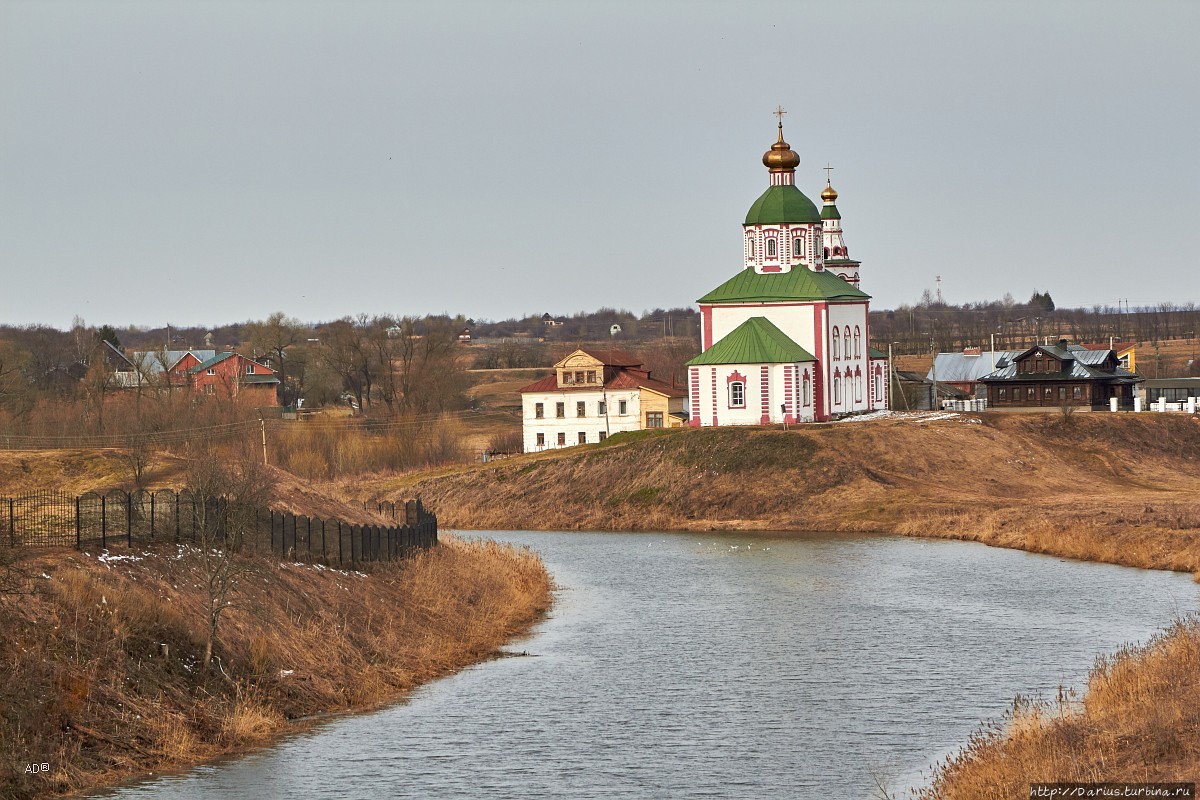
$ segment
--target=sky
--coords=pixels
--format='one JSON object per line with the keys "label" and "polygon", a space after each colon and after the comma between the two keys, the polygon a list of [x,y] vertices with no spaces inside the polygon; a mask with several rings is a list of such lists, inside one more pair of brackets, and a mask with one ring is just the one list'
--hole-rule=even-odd
{"label": "sky", "polygon": [[1049,291],[1059,306],[1200,302],[1200,46],[1200,4],[1193,0],[985,2],[447,2],[83,2],[0,0],[0,323],[68,325],[77,314],[93,325],[210,325],[265,317],[277,310],[313,323],[353,314],[419,315],[446,312],[483,320],[614,307],[641,310],[688,305],[742,268],[741,220],[770,181],[760,158],[775,138],[775,106],[785,108],[785,137],[801,157],[796,184],[816,203],[830,163],[847,242],[877,309],[914,303],[939,277],[946,302],[963,303]]}

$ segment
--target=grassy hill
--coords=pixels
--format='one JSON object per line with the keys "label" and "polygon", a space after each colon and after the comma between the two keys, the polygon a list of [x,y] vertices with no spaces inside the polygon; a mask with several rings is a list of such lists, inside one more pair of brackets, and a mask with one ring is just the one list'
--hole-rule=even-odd
{"label": "grassy hill", "polygon": [[976,540],[1007,547],[1147,567],[1200,572],[1200,420],[1179,415],[1053,414],[1046,415],[902,416],[780,429],[688,429],[615,435],[605,443],[517,457],[484,465],[355,482],[341,490],[361,497],[419,493],[444,525],[466,528],[601,530],[712,529],[863,530]]}

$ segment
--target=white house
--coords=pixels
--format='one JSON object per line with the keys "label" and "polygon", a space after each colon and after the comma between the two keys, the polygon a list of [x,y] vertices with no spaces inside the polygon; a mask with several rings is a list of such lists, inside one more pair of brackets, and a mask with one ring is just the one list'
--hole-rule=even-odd
{"label": "white house", "polygon": [[524,451],[531,452],[602,441],[614,433],[643,429],[681,426],[686,416],[683,410],[685,395],[683,389],[653,378],[635,357],[618,350],[577,350],[555,364],[553,374],[521,389]]}
{"label": "white house", "polygon": [[738,273],[698,300],[702,319],[701,354],[688,363],[690,426],[743,425],[826,420],[836,415],[882,409],[888,406],[887,356],[869,347],[869,296],[860,289],[860,262],[850,260],[843,236],[836,192],[828,182],[821,194],[823,208],[819,210],[793,183],[799,157],[784,140],[780,121],[777,141],[762,158],[770,173],[770,186],[750,208],[743,225],[744,265]]}

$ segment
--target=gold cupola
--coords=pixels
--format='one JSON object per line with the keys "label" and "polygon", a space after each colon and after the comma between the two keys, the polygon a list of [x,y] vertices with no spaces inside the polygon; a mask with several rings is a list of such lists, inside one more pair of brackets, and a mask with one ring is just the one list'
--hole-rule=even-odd
{"label": "gold cupola", "polygon": [[826,203],[832,204],[838,199],[838,193],[832,187],[827,180],[827,185],[820,195],[821,199]]}
{"label": "gold cupola", "polygon": [[800,162],[800,156],[791,149],[789,144],[783,139],[782,120],[778,125],[778,139],[763,156],[762,160],[764,165],[768,167],[771,173],[791,173],[797,168]]}

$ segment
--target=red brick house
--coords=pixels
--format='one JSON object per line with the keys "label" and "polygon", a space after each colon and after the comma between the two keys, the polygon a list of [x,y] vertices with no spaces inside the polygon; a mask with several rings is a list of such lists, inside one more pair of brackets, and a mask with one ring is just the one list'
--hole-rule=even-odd
{"label": "red brick house", "polygon": [[195,391],[203,395],[235,400],[259,407],[279,405],[277,389],[281,381],[275,371],[260,363],[235,352],[229,351],[214,356],[187,369],[187,374]]}

